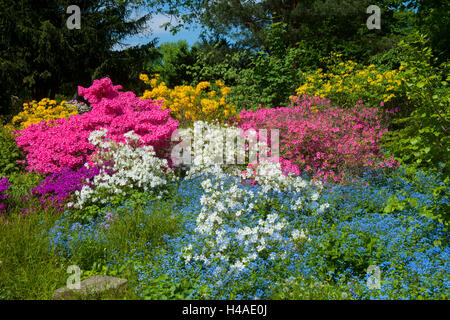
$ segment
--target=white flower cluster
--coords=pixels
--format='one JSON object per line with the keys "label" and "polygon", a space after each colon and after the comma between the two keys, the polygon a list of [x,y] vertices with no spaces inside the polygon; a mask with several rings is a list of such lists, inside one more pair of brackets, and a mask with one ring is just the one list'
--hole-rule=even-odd
{"label": "white flower cluster", "polygon": [[168,183],[167,179],[170,175],[171,171],[166,160],[156,157],[152,146],[139,146],[140,137],[135,134],[132,130],[124,135],[128,143],[116,143],[106,138],[107,130],[103,130],[95,131],[90,134],[89,141],[96,146],[98,152],[94,160],[95,164],[101,167],[100,174],[94,177],[93,181],[88,185],[83,186],[82,191],[75,191],[75,203],[68,205],[77,208],[81,208],[87,203],[95,203],[106,204],[112,196],[126,193],[126,189],[131,189],[147,191],[153,190]]}
{"label": "white flower cluster", "polygon": [[237,175],[239,171],[245,167],[247,163],[256,162],[265,153],[269,151],[267,143],[258,141],[257,132],[253,130],[244,131],[236,127],[219,125],[201,121],[196,121],[192,128],[180,130],[179,135],[183,142],[176,150],[179,151],[183,149],[182,156],[176,152],[173,155],[174,162],[180,161],[189,167],[188,176],[192,177],[209,173],[221,171]]}
{"label": "white flower cluster", "polygon": [[[241,173],[240,176],[243,180],[249,179],[260,186],[265,194],[269,194],[271,192],[288,192],[292,195],[287,202],[289,209],[296,211],[302,209],[305,201],[317,201],[320,196],[320,192],[323,188],[323,184],[319,181],[311,181],[309,182],[301,177],[291,173],[284,173],[281,167],[280,163],[266,161],[259,164],[249,166],[247,170]],[[322,212],[329,207],[329,204],[322,204],[318,210],[318,212]]]}
{"label": "white flower cluster", "polygon": [[[274,210],[269,213],[263,213],[261,208],[266,208],[276,201],[278,193],[287,191],[294,197],[291,199],[285,199],[288,203],[287,210],[291,206],[299,206],[296,194],[304,195],[309,194],[308,189],[312,189],[311,184],[297,176],[283,174],[280,165],[270,162],[264,162],[235,177],[223,173],[213,178],[207,178],[201,183],[205,193],[201,199],[202,207],[196,221],[196,230],[198,238],[194,245],[190,245],[183,250],[186,264],[192,260],[208,264],[214,261],[223,261],[230,265],[228,272],[241,272],[250,263],[264,253],[272,260],[285,259],[286,251],[274,251],[273,248],[281,246],[298,239],[311,240],[307,235],[307,230],[298,230],[291,227],[286,219],[282,217]],[[249,179],[255,181],[260,187],[254,188],[245,186],[241,182]],[[313,193],[314,198],[318,197],[319,193]]]}
{"label": "white flower cluster", "polygon": [[307,231],[303,230],[294,230],[294,232],[292,234],[292,239],[295,240],[300,239],[304,239],[308,241],[311,241],[311,239],[308,235],[307,237]]}
{"label": "white flower cluster", "polygon": [[[254,181],[263,188],[264,194],[273,191],[291,191],[295,193],[303,193],[307,187],[314,184],[320,191],[323,187],[320,182],[313,183],[307,181],[301,177],[291,173],[287,174],[282,171],[281,164],[269,161],[260,162],[262,163],[249,165],[246,171],[241,173],[240,175],[242,179],[249,179]],[[318,199],[319,194],[317,192],[313,194],[314,199],[311,199],[314,201]]]}

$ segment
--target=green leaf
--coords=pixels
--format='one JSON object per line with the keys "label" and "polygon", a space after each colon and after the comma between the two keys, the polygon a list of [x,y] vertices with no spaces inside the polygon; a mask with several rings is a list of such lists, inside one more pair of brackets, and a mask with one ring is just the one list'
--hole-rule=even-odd
{"label": "green leaf", "polygon": [[425,82],[419,82],[415,85],[419,88],[423,88],[425,86]]}

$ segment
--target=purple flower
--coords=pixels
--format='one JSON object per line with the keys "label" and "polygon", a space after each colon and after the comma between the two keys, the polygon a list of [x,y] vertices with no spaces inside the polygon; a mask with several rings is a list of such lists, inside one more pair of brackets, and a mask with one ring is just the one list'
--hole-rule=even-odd
{"label": "purple flower", "polygon": [[111,222],[115,219],[115,216],[112,214],[114,213],[108,212],[105,214],[105,218],[106,222],[110,223]]}
{"label": "purple flower", "polygon": [[84,185],[88,184],[87,179],[91,180],[94,177],[99,174],[100,170],[98,167],[90,168],[83,167],[77,170],[67,167],[46,177],[44,181],[39,185],[31,190],[32,194],[40,197],[40,201],[44,206],[49,204],[54,206],[58,209],[62,211],[65,204],[73,195],[75,191],[80,191]]}
{"label": "purple flower", "polygon": [[[0,201],[2,200],[5,200],[9,198],[9,194],[5,194],[8,189],[10,185],[10,184],[7,178],[6,177],[2,177],[0,180]],[[6,214],[6,209],[7,207],[5,203],[0,203],[0,214]]]}
{"label": "purple flower", "polygon": [[8,195],[2,195],[3,192],[7,191],[8,187],[9,189],[10,184],[7,178],[6,177],[2,177],[0,180],[0,199],[4,199],[8,198]]}

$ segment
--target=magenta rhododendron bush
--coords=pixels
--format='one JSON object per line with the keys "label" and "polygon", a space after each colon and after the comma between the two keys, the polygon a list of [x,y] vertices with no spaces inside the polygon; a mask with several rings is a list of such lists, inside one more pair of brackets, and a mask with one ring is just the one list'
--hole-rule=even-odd
{"label": "magenta rhododendron bush", "polygon": [[88,88],[79,87],[79,94],[91,103],[92,111],[83,114],[71,116],[67,119],[62,119],[34,124],[21,131],[16,131],[16,142],[27,154],[28,170],[43,174],[55,172],[66,167],[77,169],[90,160],[90,156],[95,152],[95,147],[88,140],[90,133],[101,128],[106,128],[108,132],[108,137],[117,142],[125,142],[124,133],[133,131],[140,136],[142,145],[152,145],[159,157],[166,157],[170,144],[170,139],[173,132],[178,126],[178,121],[171,118],[169,109],[161,110],[161,105],[149,99],[141,99],[131,92],[120,92],[121,86],[114,86],[109,78],[95,80],[92,86]]}
{"label": "magenta rhododendron bush", "polygon": [[249,111],[243,110],[240,114],[239,126],[244,130],[253,129],[278,129],[280,134],[280,156],[289,161],[291,166],[296,165],[300,171],[312,172],[316,178],[320,177],[337,181],[343,180],[346,172],[350,169],[356,170],[362,167],[373,166],[392,167],[398,164],[392,159],[386,160],[381,151],[379,141],[385,131],[382,127],[377,108],[367,109],[360,103],[350,109],[342,109],[330,106],[330,101],[316,97],[299,96],[291,98],[291,103],[289,107],[262,109],[255,111]]}

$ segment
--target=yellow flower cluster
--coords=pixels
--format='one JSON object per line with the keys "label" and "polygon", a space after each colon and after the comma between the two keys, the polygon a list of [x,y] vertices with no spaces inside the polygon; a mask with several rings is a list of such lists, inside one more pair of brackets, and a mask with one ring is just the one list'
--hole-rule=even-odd
{"label": "yellow flower cluster", "polygon": [[233,116],[236,116],[236,110],[235,106],[226,102],[226,97],[230,92],[230,88],[225,86],[223,82],[219,80],[212,84],[206,81],[198,83],[195,87],[191,86],[176,86],[172,89],[168,88],[164,82],[159,80],[159,76],[157,73],[151,80],[146,74],[141,74],[140,79],[151,86],[151,90],[146,90],[140,98],[144,99],[163,100],[163,109],[170,108],[171,114],[183,124],[187,124],[199,120],[224,122]]}
{"label": "yellow flower cluster", "polygon": [[325,97],[333,102],[343,105],[352,105],[359,100],[363,100],[365,104],[375,106],[382,102],[386,103],[392,100],[400,89],[405,80],[400,75],[398,70],[393,70],[382,72],[378,71],[373,64],[368,66],[363,66],[350,60],[343,62],[340,54],[332,53],[330,57],[326,60],[328,72],[324,72],[323,69],[318,69],[316,72],[308,74],[303,72],[304,83],[296,90],[297,95],[309,94],[321,97]]}
{"label": "yellow flower cluster", "polygon": [[24,110],[17,115],[13,117],[12,122],[12,126],[20,130],[22,130],[33,124],[40,123],[38,122],[45,121],[54,120],[62,118],[67,118],[72,115],[76,115],[78,113],[75,105],[67,104],[65,100],[58,104],[55,100],[51,100],[47,98],[45,98],[38,102],[34,100],[28,103],[24,103],[23,106]]}

